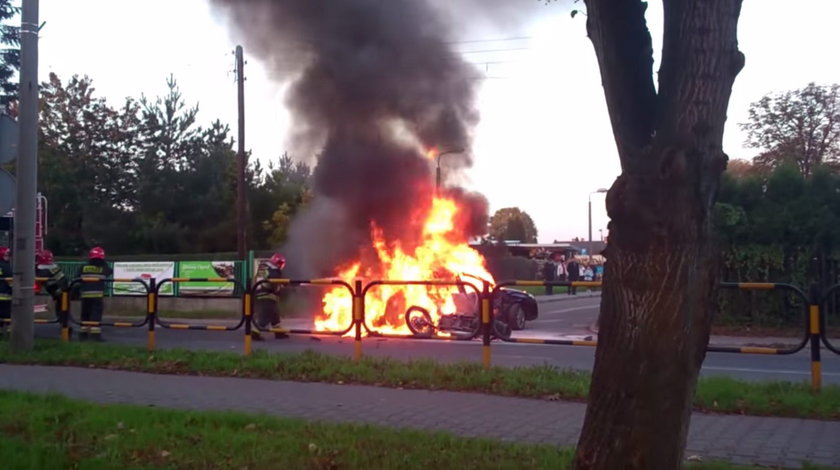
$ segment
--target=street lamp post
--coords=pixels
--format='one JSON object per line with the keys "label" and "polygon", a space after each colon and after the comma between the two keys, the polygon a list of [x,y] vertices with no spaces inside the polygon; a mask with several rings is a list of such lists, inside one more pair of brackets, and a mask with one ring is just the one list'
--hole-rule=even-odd
{"label": "street lamp post", "polygon": [[450,154],[461,153],[465,150],[463,149],[459,148],[442,152],[436,155],[436,183],[435,187],[436,193],[439,193],[440,188],[442,180],[441,173],[440,161],[442,156]]}
{"label": "street lamp post", "polygon": [[591,195],[599,193],[606,193],[609,191],[605,188],[601,188],[589,193],[588,202],[588,232],[589,250],[593,249],[592,248],[592,210]]}

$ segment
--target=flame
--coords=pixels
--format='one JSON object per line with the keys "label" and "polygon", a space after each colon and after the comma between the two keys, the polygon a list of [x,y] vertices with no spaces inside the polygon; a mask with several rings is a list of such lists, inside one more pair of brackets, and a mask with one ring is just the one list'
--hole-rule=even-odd
{"label": "flame", "polygon": [[[371,239],[378,261],[378,266],[368,268],[362,273],[361,262],[355,262],[338,271],[337,276],[352,285],[353,281],[361,277],[371,280],[409,281],[426,280],[454,281],[457,276],[465,274],[485,279],[492,284],[494,280],[486,268],[484,258],[468,245],[466,238],[458,226],[458,206],[454,200],[443,197],[434,197],[430,206],[418,215],[423,217],[423,226],[420,242],[412,249],[407,249],[400,240],[386,240],[382,232],[376,225],[372,224]],[[412,334],[405,322],[405,311],[412,306],[423,307],[429,312],[434,323],[438,323],[441,315],[456,313],[456,306],[452,296],[459,291],[458,286],[396,285],[384,285],[370,288],[365,297],[365,322],[372,331],[388,334]],[[315,325],[318,330],[342,331],[352,324],[352,294],[344,287],[333,287],[322,297],[323,313],[316,315]],[[467,277],[463,281],[481,288],[480,281]]]}

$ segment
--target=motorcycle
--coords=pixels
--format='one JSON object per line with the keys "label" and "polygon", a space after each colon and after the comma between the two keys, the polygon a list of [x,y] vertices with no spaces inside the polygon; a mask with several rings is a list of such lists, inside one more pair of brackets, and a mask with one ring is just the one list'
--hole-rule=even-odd
{"label": "motorcycle", "polygon": [[[414,336],[422,338],[430,338],[439,333],[447,333],[460,340],[471,340],[481,334],[481,316],[479,296],[476,292],[467,292],[463,285],[459,284],[459,293],[453,294],[453,298],[456,308],[456,312],[452,314],[443,314],[436,325],[433,320],[430,313],[426,308],[414,305],[408,308],[405,313],[405,320],[408,327]],[[511,335],[511,329],[508,324],[498,319],[502,308],[501,296],[495,296],[493,303],[493,308],[491,336],[502,339],[509,339]]]}

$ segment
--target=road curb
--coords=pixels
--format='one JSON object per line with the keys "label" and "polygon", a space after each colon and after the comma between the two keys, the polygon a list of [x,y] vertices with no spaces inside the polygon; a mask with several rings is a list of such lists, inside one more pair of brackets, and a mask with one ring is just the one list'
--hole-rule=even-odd
{"label": "road curb", "polygon": [[[778,345],[786,345],[792,338],[770,337],[765,338],[759,337],[731,336],[718,335],[711,335],[709,345],[727,347],[742,347],[746,346],[769,347],[781,347]],[[597,337],[599,332],[597,322],[590,325],[587,329]],[[828,350],[821,343],[821,349]],[[780,346],[784,348],[785,346]]]}

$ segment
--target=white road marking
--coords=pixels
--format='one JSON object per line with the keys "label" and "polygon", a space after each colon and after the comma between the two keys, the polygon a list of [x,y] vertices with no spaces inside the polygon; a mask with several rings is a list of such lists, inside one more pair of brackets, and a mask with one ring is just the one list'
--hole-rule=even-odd
{"label": "white road marking", "polygon": [[[560,313],[577,311],[584,310],[590,310],[597,309],[600,307],[597,305],[592,305],[588,306],[574,307],[570,308],[557,310],[552,310],[545,312],[539,313],[542,315],[554,313]],[[540,320],[535,320],[538,321]]]}

